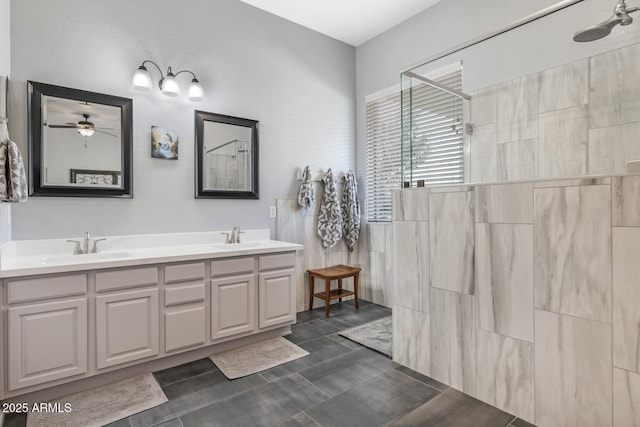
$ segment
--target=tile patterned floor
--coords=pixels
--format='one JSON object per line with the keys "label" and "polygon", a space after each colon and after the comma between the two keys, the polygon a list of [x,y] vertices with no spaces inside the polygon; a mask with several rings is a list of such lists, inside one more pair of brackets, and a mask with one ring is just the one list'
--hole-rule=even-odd
{"label": "tile patterned floor", "polygon": [[[231,381],[225,378],[208,358],[154,373],[156,378],[169,399],[167,403],[110,424],[108,427],[129,427],[152,426],[172,427],[233,426],[315,426],[371,426],[490,427],[534,427],[522,420],[463,394],[421,374],[399,365],[383,355],[337,335],[339,331],[390,315],[391,311],[384,307],[362,301],[358,311],[350,301],[332,306],[330,318],[324,318],[324,308],[298,314],[298,323],[292,327],[293,333],[287,338],[309,352],[307,356],[260,373]],[[4,426],[26,426],[26,417],[13,415],[6,418]]]}

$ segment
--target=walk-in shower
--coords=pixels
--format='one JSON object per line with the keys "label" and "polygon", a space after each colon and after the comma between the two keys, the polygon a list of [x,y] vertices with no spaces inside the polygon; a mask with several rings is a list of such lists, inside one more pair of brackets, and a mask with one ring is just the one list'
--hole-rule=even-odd
{"label": "walk-in shower", "polygon": [[618,25],[625,26],[630,24],[633,22],[633,18],[628,14],[639,10],[638,6],[628,7],[625,0],[620,0],[615,7],[613,15],[608,19],[596,25],[587,27],[579,31],[574,35],[573,40],[577,42],[589,42],[603,38],[610,34],[613,28]]}

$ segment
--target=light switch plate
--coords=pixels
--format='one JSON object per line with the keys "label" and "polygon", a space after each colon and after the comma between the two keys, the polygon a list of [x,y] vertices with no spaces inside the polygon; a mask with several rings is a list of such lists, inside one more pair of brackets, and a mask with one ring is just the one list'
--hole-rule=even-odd
{"label": "light switch plate", "polygon": [[276,207],[274,206],[270,206],[269,208],[269,212],[270,218],[276,218],[277,214]]}

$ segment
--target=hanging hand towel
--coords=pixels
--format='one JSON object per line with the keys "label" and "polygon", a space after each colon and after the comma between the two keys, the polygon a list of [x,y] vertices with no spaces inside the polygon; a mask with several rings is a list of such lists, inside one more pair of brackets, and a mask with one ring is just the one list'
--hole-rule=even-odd
{"label": "hanging hand towel", "polygon": [[306,209],[313,209],[315,202],[313,185],[310,171],[309,166],[306,166],[304,170],[302,179],[302,183],[300,187],[298,198],[298,205]]}
{"label": "hanging hand towel", "polygon": [[324,192],[322,197],[317,226],[317,232],[322,241],[324,248],[331,248],[342,238],[342,217],[336,187],[331,169],[329,169],[323,177],[324,188]]}
{"label": "hanging hand towel", "polygon": [[355,176],[350,169],[345,177],[345,183],[342,196],[341,204],[341,208],[343,220],[343,234],[349,250],[352,251],[359,237],[360,225],[360,211],[357,188],[357,182]]}
{"label": "hanging hand towel", "polygon": [[0,141],[0,197],[2,201],[11,202],[26,202],[28,193],[27,182],[22,158],[17,145],[10,140],[6,128],[6,123],[2,123],[2,138],[5,141]]}

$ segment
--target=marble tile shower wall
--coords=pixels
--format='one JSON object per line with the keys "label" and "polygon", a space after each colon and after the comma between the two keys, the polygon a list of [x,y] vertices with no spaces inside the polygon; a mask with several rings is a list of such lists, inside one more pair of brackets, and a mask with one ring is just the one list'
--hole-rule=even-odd
{"label": "marble tile shower wall", "polygon": [[[316,206],[313,211],[306,211],[298,206],[297,200],[281,199],[276,200],[277,217],[276,230],[276,239],[304,245],[304,249],[297,257],[297,271],[301,272],[298,282],[297,295],[297,311],[307,310],[309,302],[309,289],[307,269],[322,268],[337,264],[346,264],[362,268],[360,276],[359,295],[363,299],[392,308],[393,285],[392,276],[391,224],[368,224],[362,223],[359,240],[353,252],[349,251],[343,239],[333,248],[325,250],[316,232],[318,212],[322,190],[318,184],[315,188]],[[346,279],[345,288],[352,289],[353,284],[351,279]],[[323,301],[315,298],[314,307],[323,305]],[[319,293],[321,284],[316,284]]]}
{"label": "marble tile shower wall", "polygon": [[640,44],[637,44],[485,88],[472,93],[471,121],[474,125],[474,133],[471,138],[471,182],[511,181],[587,175],[611,175],[625,172],[626,161],[640,158]]}
{"label": "marble tile shower wall", "polygon": [[469,186],[452,188],[394,191],[393,243],[395,292],[394,299],[394,360],[541,427],[619,427],[640,426],[640,227],[640,176],[629,176]]}

